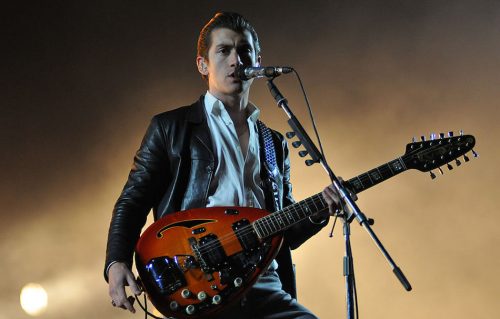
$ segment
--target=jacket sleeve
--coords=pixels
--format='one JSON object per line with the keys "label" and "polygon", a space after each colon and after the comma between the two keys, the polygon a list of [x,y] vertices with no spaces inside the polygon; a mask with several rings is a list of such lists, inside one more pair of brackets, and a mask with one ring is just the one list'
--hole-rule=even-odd
{"label": "jacket sleeve", "polygon": [[143,139],[141,145],[134,158],[134,162],[126,183],[114,207],[109,229],[104,272],[105,279],[107,280],[107,269],[110,263],[118,261],[126,263],[131,268],[134,249],[142,228],[145,224],[148,214],[163,192],[165,181],[169,179],[167,175],[168,159],[165,145],[164,132],[158,119],[154,116]]}
{"label": "jacket sleeve", "polygon": [[[285,242],[288,244],[291,249],[296,249],[311,237],[321,230],[324,226],[328,225],[329,217],[321,223],[312,223],[308,217],[306,219],[296,224],[287,230],[284,235]],[[283,208],[291,204],[295,203],[292,193],[292,185],[290,181],[290,166],[289,151],[286,140],[280,135],[282,149],[283,169]]]}

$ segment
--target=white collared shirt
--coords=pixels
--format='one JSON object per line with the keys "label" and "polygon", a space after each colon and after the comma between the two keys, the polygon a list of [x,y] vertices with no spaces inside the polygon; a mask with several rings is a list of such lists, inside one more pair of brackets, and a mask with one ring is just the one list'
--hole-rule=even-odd
{"label": "white collared shirt", "polygon": [[209,188],[209,194],[206,207],[223,206],[240,206],[265,208],[265,200],[264,193],[261,187],[259,145],[258,131],[256,123],[260,113],[259,109],[251,103],[247,104],[248,114],[247,122],[249,129],[249,143],[246,158],[243,154],[234,124],[222,102],[207,91],[204,99],[204,103],[213,144],[213,150],[217,160],[217,166]]}

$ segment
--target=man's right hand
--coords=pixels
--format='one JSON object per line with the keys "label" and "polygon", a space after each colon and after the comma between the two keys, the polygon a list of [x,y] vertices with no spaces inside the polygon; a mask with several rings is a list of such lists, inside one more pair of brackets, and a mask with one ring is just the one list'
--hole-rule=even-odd
{"label": "man's right hand", "polygon": [[125,290],[125,286],[130,286],[132,293],[136,295],[136,296],[141,294],[141,290],[137,284],[135,280],[134,275],[124,262],[116,262],[110,266],[108,272],[109,294],[110,297],[114,306],[129,310],[130,312],[135,313],[135,310],[133,306],[135,299],[133,296],[128,297]]}

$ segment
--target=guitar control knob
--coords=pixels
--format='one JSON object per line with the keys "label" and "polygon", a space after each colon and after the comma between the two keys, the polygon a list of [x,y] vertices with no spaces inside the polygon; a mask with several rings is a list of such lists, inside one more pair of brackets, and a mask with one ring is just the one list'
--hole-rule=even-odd
{"label": "guitar control knob", "polygon": [[212,298],[212,303],[216,305],[220,304],[222,301],[222,297],[219,295],[214,295]]}
{"label": "guitar control knob", "polygon": [[198,300],[203,301],[207,298],[207,295],[205,291],[200,291],[197,295]]}
{"label": "guitar control knob", "polygon": [[192,295],[191,291],[188,289],[184,289],[181,291],[181,295],[183,299],[184,298],[186,299],[191,297]]}
{"label": "guitar control knob", "polygon": [[241,277],[238,277],[234,279],[234,283],[233,281],[235,287],[240,287],[242,285],[243,281]]}
{"label": "guitar control knob", "polygon": [[171,301],[173,302],[170,302],[169,306],[170,310],[175,311],[177,311],[179,307],[179,304],[175,301]]}
{"label": "guitar control knob", "polygon": [[191,315],[195,313],[196,311],[196,307],[193,305],[188,305],[185,310],[185,312],[189,315]]}

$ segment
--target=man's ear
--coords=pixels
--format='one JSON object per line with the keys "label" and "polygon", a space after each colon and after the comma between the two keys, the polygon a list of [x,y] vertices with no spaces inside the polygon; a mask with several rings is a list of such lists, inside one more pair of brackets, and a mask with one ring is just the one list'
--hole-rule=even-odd
{"label": "man's ear", "polygon": [[262,56],[258,55],[256,61],[256,67],[260,67],[261,65],[261,57]]}
{"label": "man's ear", "polygon": [[206,58],[200,57],[202,56],[197,56],[196,61],[197,67],[200,74],[207,76],[208,74],[208,70],[207,63],[205,59]]}

